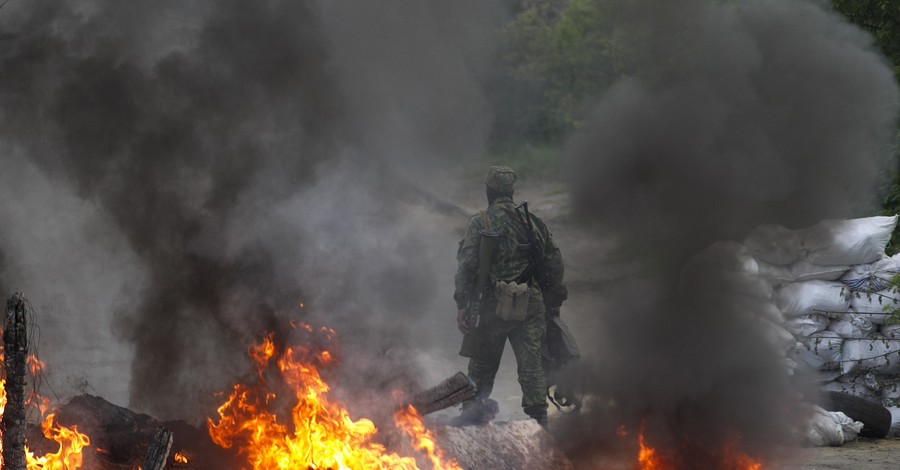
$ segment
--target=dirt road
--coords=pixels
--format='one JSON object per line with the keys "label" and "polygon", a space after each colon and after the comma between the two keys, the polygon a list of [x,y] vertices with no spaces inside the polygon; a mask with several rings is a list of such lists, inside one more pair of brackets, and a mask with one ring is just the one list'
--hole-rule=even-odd
{"label": "dirt road", "polygon": [[900,439],[862,439],[858,441],[847,443],[840,447],[803,448],[798,450],[798,460],[780,468],[792,468],[810,470],[833,469],[897,470],[900,466]]}

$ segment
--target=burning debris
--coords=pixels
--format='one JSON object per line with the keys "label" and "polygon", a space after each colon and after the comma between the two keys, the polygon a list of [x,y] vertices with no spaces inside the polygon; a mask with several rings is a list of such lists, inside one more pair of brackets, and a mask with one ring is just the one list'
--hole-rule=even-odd
{"label": "burning debris", "polygon": [[[236,385],[228,399],[218,410],[219,419],[208,421],[206,432],[182,422],[161,422],[110,404],[104,400],[86,395],[73,398],[55,413],[47,414],[40,425],[43,436],[59,443],[59,451],[38,457],[25,446],[22,460],[27,456],[28,470],[49,469],[75,470],[87,462],[87,468],[132,469],[139,465],[144,470],[157,470],[169,465],[190,469],[194,462],[202,468],[251,468],[256,469],[287,468],[325,468],[329,469],[390,468],[449,470],[461,468],[438,447],[434,435],[424,424],[422,415],[411,405],[404,405],[398,392],[393,422],[395,427],[380,435],[374,423],[367,419],[354,420],[343,406],[329,398],[329,388],[318,371],[333,365],[335,360],[330,351],[306,345],[278,347],[270,334],[248,351],[256,366],[256,383]],[[459,384],[469,383],[454,377],[418,397],[436,397],[436,390],[460,394]],[[320,334],[331,340],[335,332],[326,328],[315,330],[307,324],[296,324],[306,334]],[[68,428],[57,424],[57,413],[63,422],[80,424]],[[84,452],[91,442],[87,435],[95,435],[89,454]],[[38,435],[32,430],[27,441],[33,442]],[[169,455],[175,443],[181,450]],[[37,439],[41,448],[47,445]]]}
{"label": "burning debris", "polygon": [[[711,452],[695,446],[692,442],[685,442],[683,448],[658,450],[650,445],[645,436],[645,429],[642,424],[636,437],[637,447],[637,469],[642,470],[672,470],[682,468],[714,468],[724,470],[762,470],[766,468],[763,462],[756,460],[745,454],[736,450],[737,444],[727,445],[719,452]],[[630,438],[629,434],[624,427],[620,427],[616,434],[623,438]]]}
{"label": "burning debris", "polygon": [[[49,413],[48,400],[39,396],[35,391],[25,399],[26,369],[33,378],[42,372],[42,364],[38,359],[28,355],[27,314],[27,301],[22,294],[16,293],[8,299],[3,336],[3,353],[0,359],[4,365],[4,379],[0,381],[0,413],[2,417],[2,457],[0,465],[11,470],[29,470],[50,469],[73,470],[82,467],[82,450],[91,444],[89,437],[78,430],[77,426],[66,427],[58,424],[55,413]],[[27,438],[29,431],[26,421],[27,413],[29,407],[38,407],[41,417],[39,434],[31,433],[31,440]],[[57,444],[57,452],[48,451],[43,454],[36,454],[33,449],[46,447],[45,442]]]}
{"label": "burning debris", "polygon": [[[275,468],[394,468],[415,469],[420,468],[415,457],[403,456],[391,451],[377,438],[378,429],[370,419],[352,419],[345,407],[329,398],[330,387],[321,378],[320,369],[332,366],[335,359],[328,350],[318,350],[302,345],[277,347],[271,334],[249,350],[256,366],[258,379],[255,384],[236,384],[227,400],[218,410],[218,419],[208,421],[209,434],[216,444],[227,449],[235,447],[253,469],[264,470]],[[424,426],[421,415],[411,405],[400,409],[394,415],[396,430],[411,440],[411,446],[435,469],[459,469],[454,461],[445,461],[443,452],[436,446],[433,436]],[[297,324],[298,329],[309,334],[317,333],[332,339],[334,331],[325,328],[315,330],[307,324]]]}

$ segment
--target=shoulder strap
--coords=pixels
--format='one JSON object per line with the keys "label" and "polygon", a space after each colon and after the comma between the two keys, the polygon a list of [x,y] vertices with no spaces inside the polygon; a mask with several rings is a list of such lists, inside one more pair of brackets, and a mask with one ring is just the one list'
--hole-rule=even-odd
{"label": "shoulder strap", "polygon": [[481,220],[482,222],[482,226],[483,230],[490,231],[492,230],[489,218],[487,216],[486,210],[482,210],[480,213]]}

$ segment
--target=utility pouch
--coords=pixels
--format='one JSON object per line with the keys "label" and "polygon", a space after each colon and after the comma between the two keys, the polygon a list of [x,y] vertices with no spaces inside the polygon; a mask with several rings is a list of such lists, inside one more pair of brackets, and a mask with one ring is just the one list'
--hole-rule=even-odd
{"label": "utility pouch", "polygon": [[495,286],[494,291],[495,297],[497,301],[496,316],[502,320],[507,321],[520,321],[524,320],[527,314],[529,296],[527,283],[521,283],[502,281],[498,281]]}

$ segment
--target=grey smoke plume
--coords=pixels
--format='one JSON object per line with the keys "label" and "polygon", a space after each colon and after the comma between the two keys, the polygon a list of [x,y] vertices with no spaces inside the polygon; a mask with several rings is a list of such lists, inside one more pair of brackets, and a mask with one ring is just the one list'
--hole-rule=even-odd
{"label": "grey smoke plume", "polygon": [[[112,319],[113,333],[125,343],[115,347],[116,354],[134,355],[129,386],[131,405],[164,418],[194,416],[247,365],[242,356],[250,341],[266,330],[283,328],[287,319],[317,319],[341,331],[355,359],[347,364],[387,384],[410,373],[412,359],[388,357],[390,347],[402,346],[403,324],[427,317],[435,301],[434,247],[422,241],[435,234],[420,229],[429,214],[413,213],[404,202],[421,194],[409,181],[431,184],[460,157],[479,153],[490,118],[477,85],[491,51],[476,46],[504,15],[498,6],[472,0],[458,3],[403,1],[382,4],[302,1],[254,2],[66,2],[10,2],[0,13],[0,130],[6,183],[27,177],[40,189],[5,189],[3,194],[64,201],[56,206],[29,202],[47,214],[32,230],[3,228],[2,252],[17,259],[4,272],[4,288],[30,287],[36,296],[49,291],[76,296],[59,314],[73,319],[53,337],[90,336]],[[73,205],[84,211],[52,244],[62,247],[58,258],[41,259],[44,242],[32,236],[35,230],[59,231],[67,219],[53,220]],[[100,277],[46,276],[74,265],[99,268]],[[70,291],[90,287],[104,299],[83,298]],[[15,213],[16,201],[6,197],[3,213]],[[107,259],[96,259],[110,245]]]}
{"label": "grey smoke plume", "polygon": [[623,3],[621,30],[635,56],[636,75],[614,85],[601,99],[583,130],[570,144],[574,196],[582,215],[606,233],[612,233],[641,268],[642,276],[609,287],[610,308],[597,312],[605,329],[590,346],[596,358],[592,391],[616,403],[604,427],[591,415],[592,436],[581,441],[586,449],[614,433],[608,428],[623,423],[633,432],[644,418],[650,441],[681,452],[680,468],[703,468],[704,452],[734,444],[752,455],[770,456],[775,444],[789,442],[790,428],[798,425],[797,387],[789,381],[762,330],[744,314],[763,309],[763,302],[751,295],[728,297],[722,266],[735,252],[734,246],[720,245],[685,265],[692,256],[718,240],[741,240],[754,225],[773,222],[798,229],[824,218],[871,215],[880,175],[895,168],[888,149],[897,112],[898,90],[891,71],[866,34],[815,2],[759,0],[736,2],[683,0],[670,2],[640,1]]}

